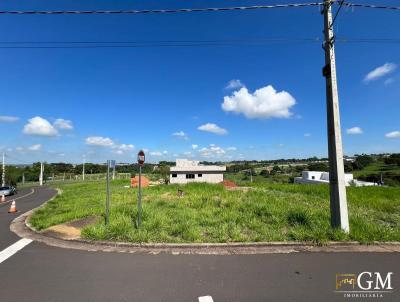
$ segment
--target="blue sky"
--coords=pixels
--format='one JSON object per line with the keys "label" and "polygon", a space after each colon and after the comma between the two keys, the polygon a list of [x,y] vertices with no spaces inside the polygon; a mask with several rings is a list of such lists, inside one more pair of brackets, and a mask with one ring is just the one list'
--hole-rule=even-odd
{"label": "blue sky", "polygon": [[[204,160],[265,159],[320,156],[327,155],[325,96],[325,84],[321,69],[324,64],[324,55],[321,46],[323,20],[317,7],[310,8],[158,15],[80,15],[30,16],[0,15],[0,42],[53,41],[154,41],[184,41],[286,39],[286,43],[265,43],[216,46],[111,48],[0,48],[0,115],[1,147],[9,156],[9,161],[30,163],[37,160],[79,162],[85,157],[87,161],[101,162],[107,159],[134,162],[138,149],[146,149],[149,161],[169,160],[182,156]],[[336,48],[341,116],[345,154],[392,152],[400,152],[400,43],[372,43],[338,42]],[[74,1],[2,1],[0,9],[38,10],[43,9],[128,9],[231,6],[292,2],[288,1],[191,1],[89,1],[80,4]],[[399,38],[400,18],[399,12],[367,9],[343,9],[335,25],[336,37],[349,39],[376,38]],[[315,39],[300,42],[293,39]],[[384,1],[395,5],[397,1]]]}

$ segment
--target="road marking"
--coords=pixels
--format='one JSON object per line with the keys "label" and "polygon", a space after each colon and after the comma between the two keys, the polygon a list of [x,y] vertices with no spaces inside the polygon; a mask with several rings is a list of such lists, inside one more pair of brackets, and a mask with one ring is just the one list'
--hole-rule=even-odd
{"label": "road marking", "polygon": [[0,263],[1,263],[12,256],[27,245],[31,243],[32,241],[31,239],[23,238],[13,244],[2,251],[0,253]]}
{"label": "road marking", "polygon": [[201,302],[213,302],[213,300],[211,296],[201,296],[203,297],[198,297],[198,301]]}
{"label": "road marking", "polygon": [[32,190],[31,192],[19,197],[12,199],[13,200],[17,200],[25,197],[30,195],[34,193],[34,189],[32,187],[31,191]]}
{"label": "road marking", "polygon": [[9,198],[13,196],[8,196],[7,200],[8,198],[8,200],[3,203],[0,203],[0,205],[2,204],[6,204],[14,200],[14,201],[28,196],[34,193],[34,189],[32,188],[31,187],[31,192],[28,193],[22,196],[15,198]]}

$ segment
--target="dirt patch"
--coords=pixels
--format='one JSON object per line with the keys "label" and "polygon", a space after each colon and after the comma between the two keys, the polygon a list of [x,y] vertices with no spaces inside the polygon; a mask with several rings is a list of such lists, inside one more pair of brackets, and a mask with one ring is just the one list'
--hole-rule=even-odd
{"label": "dirt patch", "polygon": [[234,188],[238,187],[237,184],[232,181],[228,180],[225,180],[220,183],[226,188]]}
{"label": "dirt patch", "polygon": [[100,218],[95,216],[87,217],[86,218],[80,219],[67,223],[52,226],[44,230],[42,233],[49,236],[58,238],[66,240],[75,240],[81,238],[81,230],[88,225],[97,223]]}

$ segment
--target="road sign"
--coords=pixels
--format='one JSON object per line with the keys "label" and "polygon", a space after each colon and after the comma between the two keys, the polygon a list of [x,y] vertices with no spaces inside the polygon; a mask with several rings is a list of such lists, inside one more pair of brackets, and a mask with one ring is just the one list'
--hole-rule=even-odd
{"label": "road sign", "polygon": [[138,163],[141,167],[144,164],[145,160],[145,154],[143,150],[141,150],[138,152],[137,159]]}
{"label": "road sign", "polygon": [[108,163],[109,163],[109,167],[110,169],[114,169],[116,165],[116,161],[114,160],[109,160]]}

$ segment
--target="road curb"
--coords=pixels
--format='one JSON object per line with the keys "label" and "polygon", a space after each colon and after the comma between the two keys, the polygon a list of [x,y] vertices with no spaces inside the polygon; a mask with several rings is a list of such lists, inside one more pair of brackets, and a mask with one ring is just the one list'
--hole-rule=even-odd
{"label": "road curb", "polygon": [[118,252],[145,254],[154,254],[167,253],[176,255],[181,254],[227,255],[246,254],[294,253],[303,252],[325,252],[329,253],[334,252],[400,252],[400,242],[374,242],[373,244],[365,245],[358,242],[329,242],[323,246],[319,246],[304,242],[267,242],[245,243],[203,243],[199,244],[187,243],[178,244],[158,243],[144,243],[140,244],[136,243],[101,241],[93,241],[82,239],[67,240],[43,234],[37,231],[30,225],[29,220],[34,211],[45,205],[48,202],[55,198],[56,194],[54,197],[44,203],[40,206],[25,213],[13,220],[10,226],[11,231],[22,237],[27,238],[44,243],[48,245],[63,248],[91,251]]}

